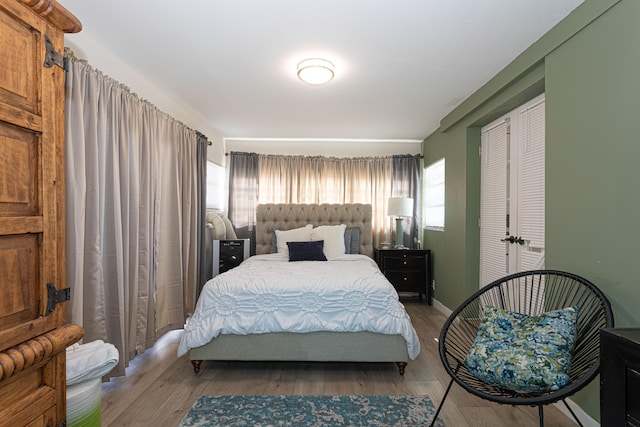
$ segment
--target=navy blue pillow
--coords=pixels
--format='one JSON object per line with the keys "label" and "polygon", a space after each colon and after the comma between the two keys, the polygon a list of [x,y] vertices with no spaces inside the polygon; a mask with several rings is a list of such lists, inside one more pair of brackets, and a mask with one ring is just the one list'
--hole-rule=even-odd
{"label": "navy blue pillow", "polygon": [[288,242],[287,243],[289,254],[289,261],[328,261],[323,251],[324,240],[320,240],[318,241]]}

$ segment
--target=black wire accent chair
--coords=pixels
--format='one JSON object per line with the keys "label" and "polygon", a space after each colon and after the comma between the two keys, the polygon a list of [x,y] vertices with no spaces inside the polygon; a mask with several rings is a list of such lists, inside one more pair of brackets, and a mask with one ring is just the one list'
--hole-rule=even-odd
{"label": "black wire accent chair", "polygon": [[[436,420],[454,381],[469,392],[484,399],[504,404],[538,406],[540,426],[544,426],[543,405],[562,400],[579,425],[583,425],[564,399],[586,386],[599,372],[599,329],[606,327],[612,327],[614,323],[613,315],[609,301],[597,287],[586,279],[570,273],[551,270],[536,270],[512,274],[489,284],[475,293],[460,305],[445,322],[439,338],[439,351],[441,360],[451,379],[431,424]],[[507,390],[490,385],[476,378],[465,367],[464,360],[475,339],[480,323],[483,307],[488,306],[529,315],[537,315],[550,311],[578,305],[579,309],[576,324],[576,339],[570,367],[569,383],[559,390],[541,393],[526,393]]]}

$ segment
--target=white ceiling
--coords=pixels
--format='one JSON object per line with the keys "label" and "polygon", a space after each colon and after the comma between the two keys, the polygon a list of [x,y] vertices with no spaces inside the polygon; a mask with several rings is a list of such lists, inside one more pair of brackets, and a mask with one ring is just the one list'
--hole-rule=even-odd
{"label": "white ceiling", "polygon": [[[233,138],[312,138],[398,140],[421,140],[437,129],[440,120],[458,104],[474,92],[582,2],[577,0],[208,0],[58,0],[82,21],[84,35],[129,64],[155,86],[163,88],[203,115],[223,136]],[[320,56],[335,62],[336,79],[322,86],[309,86],[296,77],[296,64],[303,58]]]}

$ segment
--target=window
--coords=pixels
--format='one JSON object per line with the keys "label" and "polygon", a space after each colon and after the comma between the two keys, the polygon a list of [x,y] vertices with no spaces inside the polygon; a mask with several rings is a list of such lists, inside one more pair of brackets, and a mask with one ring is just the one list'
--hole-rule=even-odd
{"label": "window", "polygon": [[225,187],[226,182],[225,173],[225,168],[207,160],[207,184],[206,207],[221,210],[221,211],[225,209],[225,194],[226,196]]}
{"label": "window", "polygon": [[426,228],[432,230],[444,231],[445,215],[445,159],[443,158],[425,168],[424,179],[424,192],[425,196],[424,209],[424,223]]}

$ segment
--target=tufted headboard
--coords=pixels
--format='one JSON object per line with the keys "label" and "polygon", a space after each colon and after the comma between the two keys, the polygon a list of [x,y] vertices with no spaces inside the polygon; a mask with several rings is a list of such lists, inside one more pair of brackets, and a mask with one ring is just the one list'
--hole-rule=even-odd
{"label": "tufted headboard", "polygon": [[261,204],[257,206],[256,219],[256,254],[268,254],[271,250],[271,237],[274,229],[285,230],[302,227],[308,224],[318,225],[334,225],[345,224],[349,227],[360,227],[360,253],[372,257],[373,253],[372,234],[372,207],[368,204]]}

